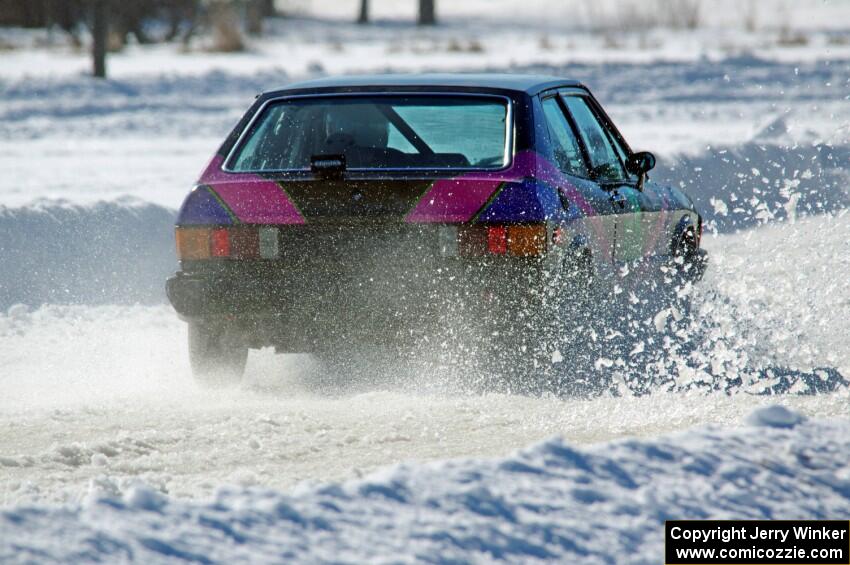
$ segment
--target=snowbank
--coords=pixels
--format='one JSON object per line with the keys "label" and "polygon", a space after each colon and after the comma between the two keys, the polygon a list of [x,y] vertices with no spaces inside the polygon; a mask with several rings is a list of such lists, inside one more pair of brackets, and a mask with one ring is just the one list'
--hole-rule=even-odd
{"label": "snowbank", "polygon": [[174,211],[160,206],[125,198],[110,202],[82,205],[59,201],[40,202],[28,207],[14,208],[0,207],[0,292],[0,310],[16,303],[35,305],[46,303],[124,304],[161,302],[164,298],[164,279],[176,269],[173,235]]}
{"label": "snowbank", "polygon": [[528,563],[542,561],[597,563],[615,562],[658,563],[663,551],[663,521],[669,519],[838,519],[850,516],[850,486],[845,465],[850,453],[850,423],[842,420],[807,420],[781,407],[768,407],[750,416],[751,425],[735,430],[708,427],[650,440],[625,440],[579,449],[560,439],[551,439],[501,459],[451,461],[421,465],[403,464],[342,484],[302,485],[288,494],[261,489],[221,488],[211,501],[198,502],[176,499],[140,483],[121,490],[109,477],[93,482],[90,495],[81,505],[8,507],[0,513],[0,562],[86,562],[123,560],[150,563],[184,560],[205,563],[267,562],[374,562],[499,560]]}

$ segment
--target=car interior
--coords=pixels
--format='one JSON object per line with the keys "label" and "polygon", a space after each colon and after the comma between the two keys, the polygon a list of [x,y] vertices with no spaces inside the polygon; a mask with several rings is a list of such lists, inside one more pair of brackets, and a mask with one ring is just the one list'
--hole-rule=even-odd
{"label": "car interior", "polygon": [[[462,152],[435,151],[424,137],[389,104],[365,100],[296,104],[282,104],[269,108],[237,155],[232,169],[248,171],[299,170],[309,169],[311,161],[324,156],[343,155],[347,169],[429,169],[491,167],[500,165],[504,158],[503,152],[472,160]],[[298,131],[299,135],[292,135],[292,131]]]}

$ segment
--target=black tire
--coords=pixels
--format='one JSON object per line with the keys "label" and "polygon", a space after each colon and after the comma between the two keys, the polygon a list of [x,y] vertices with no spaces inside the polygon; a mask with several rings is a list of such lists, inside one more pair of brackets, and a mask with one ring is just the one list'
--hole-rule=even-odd
{"label": "black tire", "polygon": [[190,363],[194,379],[200,384],[206,386],[222,386],[238,384],[243,376],[249,350],[248,346],[233,328],[223,324],[204,321],[191,321],[188,325],[188,340]]}
{"label": "black tire", "polygon": [[542,361],[544,348],[541,343],[542,325],[540,312],[535,307],[513,307],[502,311],[502,321],[494,324],[483,334],[487,336],[480,346],[478,354],[482,371],[478,379],[483,391],[514,394],[533,395],[539,393],[544,379]]}
{"label": "black tire", "polygon": [[595,270],[590,250],[577,247],[565,255],[561,269],[532,293],[525,294],[508,304],[503,304],[498,316],[482,333],[487,337],[481,350],[480,363],[483,370],[483,382],[487,390],[533,396],[551,394],[562,396],[584,396],[593,385],[593,373],[583,370],[585,353],[585,335],[596,298]]}

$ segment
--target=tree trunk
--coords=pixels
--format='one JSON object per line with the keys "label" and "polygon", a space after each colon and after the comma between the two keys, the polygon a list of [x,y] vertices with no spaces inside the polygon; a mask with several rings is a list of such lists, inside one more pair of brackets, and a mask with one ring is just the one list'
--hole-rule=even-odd
{"label": "tree trunk", "polygon": [[51,0],[44,0],[45,22],[45,27],[47,31],[47,42],[51,47],[54,43],[54,32],[53,28],[54,24],[53,19],[53,8]]}
{"label": "tree trunk", "polygon": [[265,15],[264,11],[267,7],[263,0],[251,0],[247,3],[245,16],[247,33],[252,36],[258,36],[262,35],[263,27],[263,22]]}
{"label": "tree trunk", "polygon": [[106,57],[108,34],[108,19],[106,0],[93,0],[92,9],[92,29],[93,43],[92,47],[93,63],[93,73],[95,77],[102,78],[106,78]]}
{"label": "tree trunk", "polygon": [[357,22],[360,24],[365,24],[369,22],[369,0],[361,0],[359,14]]}
{"label": "tree trunk", "polygon": [[263,17],[273,17],[277,16],[277,11],[274,0],[261,0],[262,7]]}
{"label": "tree trunk", "polygon": [[432,25],[436,24],[435,6],[436,0],[419,0],[419,12],[418,25]]}

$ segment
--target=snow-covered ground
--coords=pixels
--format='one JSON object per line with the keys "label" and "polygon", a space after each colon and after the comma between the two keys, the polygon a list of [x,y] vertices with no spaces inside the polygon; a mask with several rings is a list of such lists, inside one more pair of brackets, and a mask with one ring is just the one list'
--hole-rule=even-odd
{"label": "snow-covered ground", "polygon": [[[850,452],[850,426],[846,420],[807,420],[799,414],[774,406],[757,410],[736,431],[707,427],[652,439],[630,439],[580,447],[561,439],[550,439],[501,458],[485,460],[467,458],[424,465],[409,463],[389,467],[360,479],[329,485],[303,484],[288,494],[261,488],[221,488],[205,502],[176,500],[145,484],[121,486],[106,477],[95,481],[86,500],[62,507],[22,506],[0,511],[0,559],[5,561],[68,562],[174,562],[226,563],[285,562],[382,563],[386,562],[657,563],[663,554],[663,526],[666,519],[836,519],[850,514],[850,482],[846,462]],[[128,450],[144,451],[149,446],[127,445]]]}
{"label": "snow-covered ground", "polygon": [[[659,562],[664,518],[848,517],[848,389],[839,381],[850,376],[850,212],[850,55],[847,6],[837,2],[778,2],[754,33],[721,20],[737,2],[707,14],[707,26],[696,31],[618,30],[613,23],[600,33],[588,32],[588,2],[475,2],[439,4],[447,23],[433,30],[415,29],[404,3],[373,2],[379,26],[365,27],[313,18],[283,21],[243,54],[179,53],[177,46],[131,47],[109,59],[114,79],[100,83],[81,75],[88,60],[64,45],[46,47],[36,33],[0,31],[0,39],[19,47],[0,52],[0,167],[9,172],[0,181],[0,561],[167,561],[375,561],[397,559],[616,562],[625,553],[639,562]],[[308,357],[251,352],[245,386],[231,391],[198,390],[191,382],[185,350],[185,327],[163,301],[162,282],[174,266],[171,224],[174,211],[209,156],[258,91],[322,73],[429,69],[540,72],[578,77],[592,88],[635,148],[655,150],[662,159],[654,178],[685,186],[710,221],[705,240],[713,261],[706,279],[695,291],[692,323],[663,311],[647,323],[670,335],[598,368],[614,378],[646,377],[664,385],[642,397],[538,398],[466,392],[462,374],[405,362],[354,387],[319,389],[313,384],[323,371]],[[793,428],[752,427],[746,420],[753,410],[778,402],[811,419]],[[337,0],[311,3],[311,16],[353,17],[356,6]],[[780,40],[790,32],[805,34],[806,43]]]}

